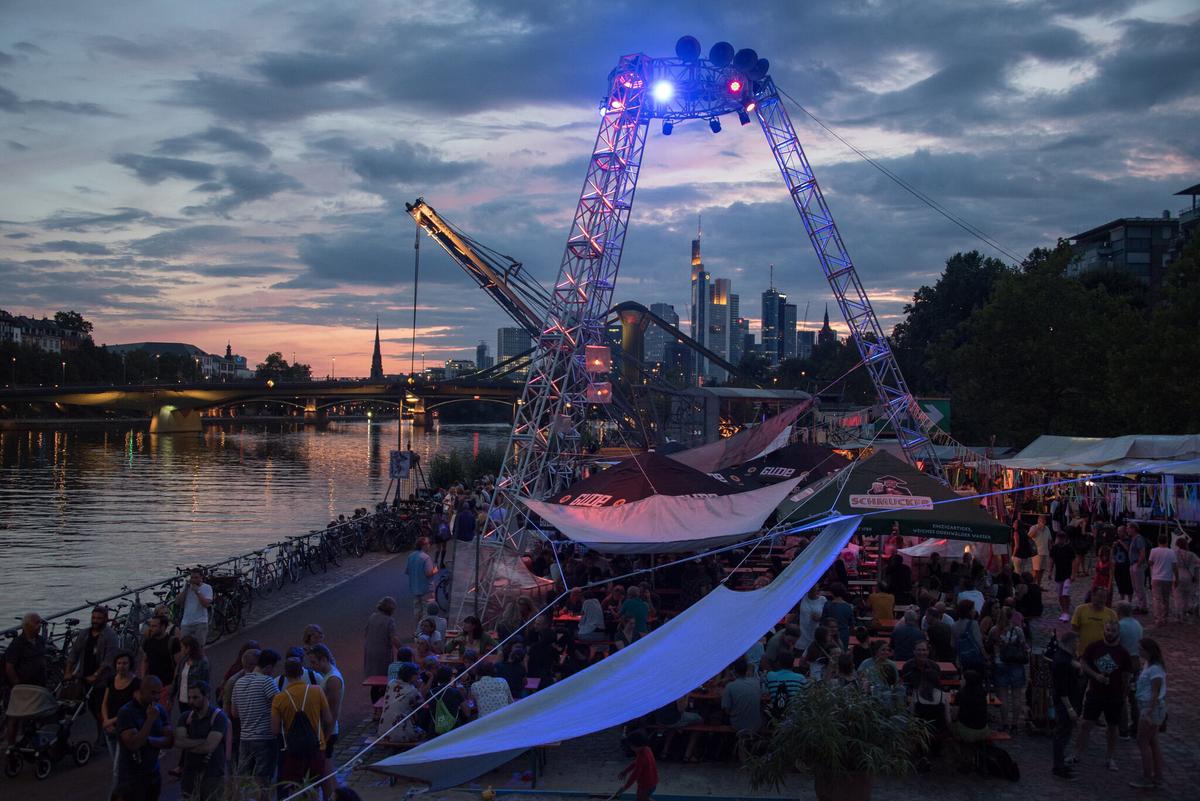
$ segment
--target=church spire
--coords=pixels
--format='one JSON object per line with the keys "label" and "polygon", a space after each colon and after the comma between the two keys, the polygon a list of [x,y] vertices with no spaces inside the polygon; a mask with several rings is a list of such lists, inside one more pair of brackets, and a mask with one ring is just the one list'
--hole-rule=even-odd
{"label": "church spire", "polygon": [[380,380],[384,377],[382,362],[380,342],[380,333],[378,316],[377,315],[374,348],[370,373],[371,380]]}
{"label": "church spire", "polygon": [[817,344],[823,346],[829,344],[837,344],[837,335],[830,325],[828,307],[828,303],[826,303],[823,324],[817,335]]}

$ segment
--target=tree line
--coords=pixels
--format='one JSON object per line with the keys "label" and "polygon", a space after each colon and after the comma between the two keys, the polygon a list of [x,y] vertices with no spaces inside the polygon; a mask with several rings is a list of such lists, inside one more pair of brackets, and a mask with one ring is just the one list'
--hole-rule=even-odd
{"label": "tree line", "polygon": [[[1105,437],[1126,434],[1179,434],[1200,432],[1200,385],[1195,376],[1200,363],[1200,235],[1195,235],[1168,269],[1161,289],[1151,292],[1147,285],[1120,271],[1095,271],[1068,276],[1073,254],[1067,242],[1034,250],[1015,268],[974,251],[952,255],[934,286],[921,286],[904,309],[904,317],[889,338],[911,391],[918,396],[950,396],[954,437],[966,443],[1023,446],[1040,434]],[[813,390],[854,368],[860,358],[853,341],[816,347],[811,358],[784,361],[773,374],[765,361],[751,357],[741,365],[755,384]],[[868,375],[858,368],[844,382],[840,394],[847,402],[869,404],[876,398]]]}

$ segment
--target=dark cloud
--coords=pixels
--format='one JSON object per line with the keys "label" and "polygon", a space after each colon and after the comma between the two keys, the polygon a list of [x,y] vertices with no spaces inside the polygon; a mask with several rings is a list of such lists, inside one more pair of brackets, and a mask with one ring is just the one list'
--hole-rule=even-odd
{"label": "dark cloud", "polygon": [[111,252],[108,247],[100,243],[71,240],[56,240],[42,243],[28,248],[33,252],[63,252],[84,255],[109,255]]}
{"label": "dark cloud", "polygon": [[12,65],[15,61],[14,57],[0,50],[0,67]]}
{"label": "dark cloud", "polygon": [[301,237],[297,250],[300,261],[310,269],[308,274],[291,282],[290,286],[314,286],[340,283],[394,286],[401,281],[401,265],[411,264],[412,248],[407,236],[403,240],[385,227],[372,229],[361,228],[329,235],[307,234]]}
{"label": "dark cloud", "polygon": [[0,86],[0,111],[12,113],[21,113],[47,111],[51,111],[92,116],[119,116],[97,104],[88,102],[49,101],[37,99],[23,100],[16,93]]}
{"label": "dark cloud", "polygon": [[89,38],[87,43],[90,48],[95,51],[117,56],[131,61],[148,62],[156,62],[168,60],[176,55],[178,51],[178,44],[151,41],[144,38],[136,42],[122,37],[107,35],[98,35]]}
{"label": "dark cloud", "polygon": [[18,151],[25,151],[29,150],[29,147],[17,141],[9,139],[10,140],[6,140],[6,144],[10,149]]}
{"label": "dark cloud", "polygon": [[32,43],[25,41],[21,41],[13,44],[13,48],[29,54],[47,55],[46,51],[40,47]]}
{"label": "dark cloud", "polygon": [[247,166],[230,166],[222,169],[221,174],[220,190],[225,192],[200,206],[190,206],[183,209],[183,213],[190,216],[211,213],[223,216],[234,209],[248,203],[267,198],[280,192],[300,190],[304,187],[298,180],[276,169],[262,170]]}
{"label": "dark cloud", "polygon": [[213,164],[191,160],[157,156],[149,156],[130,153],[123,153],[113,157],[112,162],[131,170],[142,183],[153,185],[169,178],[177,178],[194,181],[211,180],[217,173],[217,168]]}
{"label": "dark cloud", "polygon": [[128,246],[131,251],[144,256],[159,258],[170,258],[201,250],[213,245],[234,243],[241,238],[237,227],[220,225],[197,225],[165,232],[130,242]]}
{"label": "dark cloud", "polygon": [[232,152],[255,159],[265,159],[271,155],[271,150],[263,143],[232,129],[219,126],[211,126],[205,130],[184,136],[161,140],[156,147],[156,152],[171,156],[187,155],[199,151]]}
{"label": "dark cloud", "polygon": [[120,207],[109,213],[98,213],[67,210],[61,210],[37,223],[43,228],[49,230],[62,230],[79,232],[90,231],[116,231],[124,229],[129,223],[139,222],[160,224],[164,222],[147,211],[129,207]]}
{"label": "dark cloud", "polygon": [[396,140],[389,148],[356,147],[343,137],[319,141],[316,146],[329,152],[341,155],[367,188],[387,187],[392,185],[421,186],[453,180],[478,170],[481,164],[474,161],[449,162],[434,149],[420,144]]}
{"label": "dark cloud", "polygon": [[187,265],[184,269],[200,275],[223,278],[261,277],[289,272],[287,267],[276,265],[229,263],[219,263],[221,264]]}
{"label": "dark cloud", "polygon": [[15,240],[28,238],[33,235],[23,232],[16,232],[14,233],[4,234],[5,238]]}
{"label": "dark cloud", "polygon": [[382,100],[362,91],[322,86],[289,88],[276,86],[265,82],[230,77],[202,71],[191,79],[175,81],[172,102],[206,109],[221,120],[280,122],[307,117],[311,115],[378,105]]}
{"label": "dark cloud", "polygon": [[343,54],[329,53],[295,52],[291,53],[267,53],[260,58],[254,69],[274,85],[289,88],[306,87],[352,80],[366,76],[374,66],[372,55],[364,53]]}
{"label": "dark cloud", "polygon": [[1187,24],[1171,24],[1134,20],[1119,23],[1121,45],[1099,59],[1097,73],[1087,81],[1067,92],[1051,106],[1054,111],[1068,116],[1097,115],[1109,112],[1132,114],[1196,95],[1196,87],[1200,85],[1200,51],[1195,44],[1200,38],[1200,19]]}

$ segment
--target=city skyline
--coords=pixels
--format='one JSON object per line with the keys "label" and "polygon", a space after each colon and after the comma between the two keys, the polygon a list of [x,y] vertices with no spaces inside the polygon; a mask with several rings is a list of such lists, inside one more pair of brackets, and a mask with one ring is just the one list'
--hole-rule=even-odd
{"label": "city skyline", "polygon": [[[314,373],[368,374],[377,315],[385,371],[407,370],[411,335],[413,230],[402,204],[422,194],[476,239],[517,259],[544,285],[553,281],[596,126],[595,104],[608,71],[622,52],[668,53],[683,33],[755,48],[771,61],[774,79],[834,129],[1017,255],[1114,219],[1179,210],[1174,191],[1195,183],[1200,157],[1191,130],[1200,77],[1195,6],[1181,1],[1075,3],[799,8],[783,17],[773,4],[662,3],[631,27],[620,8],[550,9],[543,14],[468,2],[435,10],[407,2],[343,8],[331,4],[158,6],[69,2],[4,9],[0,47],[0,144],[8,190],[0,201],[0,306],[35,318],[72,308],[94,321],[96,342],[179,341],[219,354],[230,339],[253,361],[279,350],[313,366]],[[686,320],[687,290],[676,267],[703,213],[707,271],[731,281],[745,318],[768,283],[767,266],[809,327],[830,295],[756,126],[730,122],[715,136],[703,125],[680,125],[668,139],[653,125],[615,298],[673,305]],[[915,289],[934,280],[950,254],[985,246],[907,195],[813,125],[803,124],[800,133],[882,323],[890,330]],[[465,358],[507,320],[427,238],[422,242],[417,351],[436,361]],[[557,64],[557,69],[528,70],[530,54]],[[440,55],[445,41],[459,42],[452,62]]]}

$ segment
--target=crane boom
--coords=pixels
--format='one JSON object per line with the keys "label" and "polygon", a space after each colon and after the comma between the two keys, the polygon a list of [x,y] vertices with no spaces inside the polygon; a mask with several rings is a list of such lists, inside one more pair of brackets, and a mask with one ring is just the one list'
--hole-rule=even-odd
{"label": "crane boom", "polygon": [[420,197],[413,203],[406,203],[406,211],[484,291],[488,293],[517,324],[535,338],[539,335],[550,304],[550,294],[534,280],[522,273],[522,264],[508,257],[490,250],[455,228]]}

